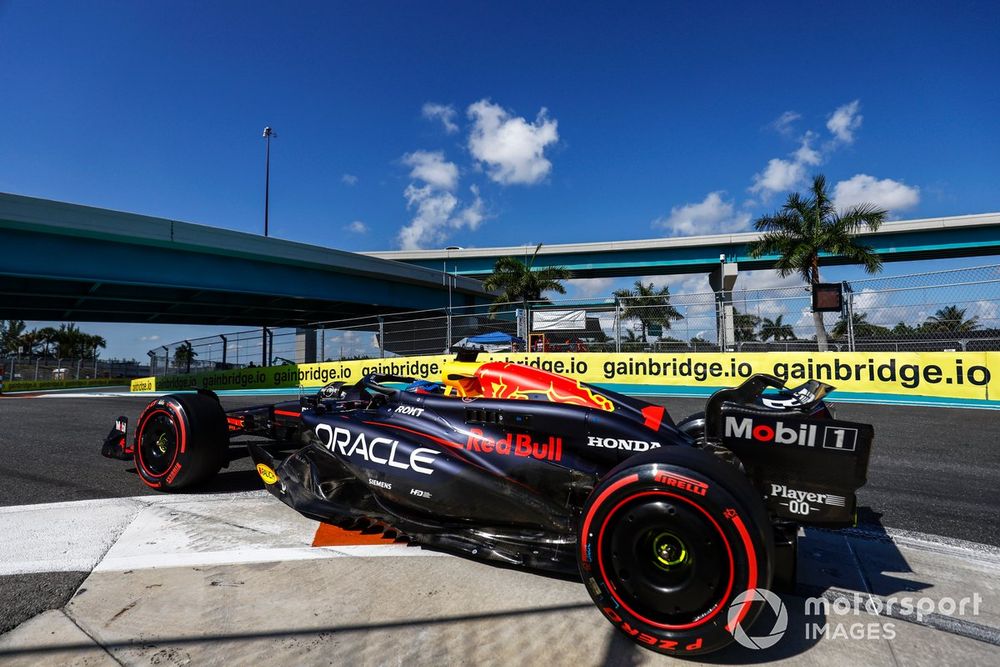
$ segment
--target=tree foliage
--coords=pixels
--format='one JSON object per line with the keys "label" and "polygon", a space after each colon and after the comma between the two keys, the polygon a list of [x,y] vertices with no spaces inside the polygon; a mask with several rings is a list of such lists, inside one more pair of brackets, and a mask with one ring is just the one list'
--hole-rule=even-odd
{"label": "tree foliage", "polygon": [[737,308],[733,308],[733,319],[735,338],[737,342],[745,342],[757,340],[756,329],[761,322],[761,318],[753,314],[740,312]]}
{"label": "tree foliage", "polygon": [[526,311],[529,302],[551,302],[544,294],[550,291],[562,294],[567,293],[561,282],[571,277],[570,271],[564,267],[547,267],[535,269],[534,264],[542,244],[538,244],[527,263],[512,256],[505,256],[498,259],[494,266],[493,273],[483,281],[484,289],[499,292],[491,309],[491,313],[497,312],[503,304],[520,303]]}
{"label": "tree foliage", "polygon": [[760,340],[765,341],[772,339],[776,341],[791,340],[795,340],[796,338],[792,325],[783,322],[783,315],[779,315],[773,320],[766,318],[762,319],[759,332]]}
{"label": "tree foliage", "polygon": [[75,323],[61,324],[58,329],[51,327],[27,330],[24,321],[19,320],[0,321],[0,349],[5,352],[61,358],[77,358],[92,359],[98,356],[100,350],[106,348],[107,342],[102,336],[89,334],[82,332]]}
{"label": "tree foliage", "polygon": [[[807,195],[792,192],[778,212],[758,218],[754,223],[755,229],[764,234],[748,246],[751,257],[759,258],[768,255],[777,255],[775,267],[782,277],[798,272],[806,282],[814,285],[821,282],[820,269],[821,254],[828,254],[845,257],[853,263],[861,265],[868,273],[878,273],[882,267],[882,260],[872,247],[858,242],[856,237],[860,232],[877,230],[886,219],[887,212],[870,203],[859,204],[842,211],[837,211],[827,191],[825,177],[817,174]],[[826,334],[821,313],[814,313],[817,340],[821,351],[826,349]]]}
{"label": "tree foliage", "polygon": [[178,368],[190,369],[191,362],[199,355],[194,349],[190,342],[186,341],[175,348],[173,357],[174,365]]}
{"label": "tree foliage", "polygon": [[672,321],[678,321],[685,318],[670,302],[669,288],[665,286],[657,290],[651,281],[648,285],[637,279],[634,283],[634,289],[621,289],[614,291],[613,295],[622,301],[621,319],[625,320],[636,320],[640,322],[641,334],[641,342],[647,342],[647,333],[652,325],[659,325],[665,331],[670,329]]}
{"label": "tree foliage", "polygon": [[[893,333],[889,328],[872,323],[867,320],[868,313],[852,312],[851,322],[853,329],[855,338],[887,338]],[[832,330],[832,334],[835,339],[840,339],[847,338],[848,330],[848,319],[842,316],[837,322]]]}
{"label": "tree foliage", "polygon": [[974,316],[968,319],[965,318],[967,308],[960,308],[956,305],[951,305],[940,309],[926,319],[922,326],[925,331],[936,332],[963,333],[979,329],[978,316]]}

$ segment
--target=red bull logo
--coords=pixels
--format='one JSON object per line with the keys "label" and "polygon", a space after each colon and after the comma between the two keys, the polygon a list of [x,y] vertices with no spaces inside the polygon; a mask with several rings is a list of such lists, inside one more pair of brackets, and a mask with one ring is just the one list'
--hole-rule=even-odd
{"label": "red bull logo", "polygon": [[505,362],[490,362],[480,366],[476,373],[484,397],[501,399],[538,400],[595,408],[610,412],[614,411],[614,404],[607,397],[595,392],[581,382],[542,370]]}
{"label": "red bull logo", "polygon": [[509,433],[504,437],[495,440],[485,435],[481,429],[473,428],[470,432],[465,448],[470,451],[486,453],[494,453],[506,456],[529,457],[540,460],[560,461],[562,456],[562,437],[549,436],[546,441],[538,442],[534,441],[529,434],[513,434]]}

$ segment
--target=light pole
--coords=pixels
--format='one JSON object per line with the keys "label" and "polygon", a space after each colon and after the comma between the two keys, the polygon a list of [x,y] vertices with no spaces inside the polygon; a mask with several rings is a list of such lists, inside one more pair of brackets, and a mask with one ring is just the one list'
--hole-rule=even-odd
{"label": "light pole", "polygon": [[266,238],[269,234],[269,226],[268,222],[269,212],[269,168],[270,142],[271,138],[277,136],[270,126],[266,126],[263,131],[263,136],[266,142],[265,184],[265,200],[264,223],[264,235]]}
{"label": "light pole", "polygon": [[[264,236],[268,238],[269,232],[269,172],[270,150],[270,139],[277,136],[270,126],[266,126],[263,131],[263,138],[265,138],[266,144],[265,177],[265,199],[264,222]],[[262,330],[262,366],[268,366],[269,357],[268,352],[268,331],[265,326]]]}

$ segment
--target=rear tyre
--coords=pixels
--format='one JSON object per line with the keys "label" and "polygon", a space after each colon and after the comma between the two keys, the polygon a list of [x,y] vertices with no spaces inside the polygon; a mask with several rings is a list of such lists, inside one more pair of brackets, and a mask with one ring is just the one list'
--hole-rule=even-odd
{"label": "rear tyre", "polygon": [[150,488],[168,491],[184,488],[207,480],[216,474],[225,462],[228,448],[228,430],[224,411],[218,401],[211,396],[202,394],[178,394],[165,396],[149,404],[137,421],[135,445],[133,459],[140,478]]}
{"label": "rear tyre", "polygon": [[721,649],[732,642],[735,627],[748,628],[761,608],[754,595],[742,597],[751,601],[734,605],[735,599],[748,590],[771,586],[774,540],[765,509],[758,493],[738,471],[703,450],[674,445],[637,455],[617,466],[599,483],[584,506],[579,534],[578,561],[581,575],[594,602],[611,623],[638,644],[661,653],[678,656],[701,654]]}
{"label": "rear tyre", "polygon": [[677,423],[677,429],[692,437],[695,441],[699,441],[704,437],[705,427],[705,412],[697,412]]}

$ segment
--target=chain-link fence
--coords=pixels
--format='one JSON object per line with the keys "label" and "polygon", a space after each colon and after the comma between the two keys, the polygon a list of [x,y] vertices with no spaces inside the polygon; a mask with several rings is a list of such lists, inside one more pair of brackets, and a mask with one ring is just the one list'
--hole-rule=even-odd
{"label": "chain-link fence", "polygon": [[[550,303],[511,303],[424,311],[319,323],[300,329],[248,330],[165,345],[148,352],[153,375],[289,363],[443,353],[459,346],[493,351],[615,351],[619,352],[802,351],[818,350],[819,324],[813,312],[811,288],[804,284],[786,287],[639,297],[610,297],[594,300],[562,300]],[[843,282],[843,311],[825,314],[820,319],[829,350],[850,351],[1000,350],[1000,264]]]}
{"label": "chain-link fence", "polygon": [[35,381],[39,382],[85,380],[108,378],[132,378],[148,376],[151,370],[149,366],[140,364],[133,360],[82,358],[58,358],[53,356],[8,354],[0,356],[0,375],[9,381]]}
{"label": "chain-link fence", "polygon": [[[1000,264],[898,276],[869,278],[844,282],[844,307],[842,313],[824,313],[823,325],[830,349],[857,351],[965,351],[1000,350]],[[733,347],[745,351],[760,349],[815,350],[819,328],[811,309],[811,291],[806,285],[777,289],[732,291]]]}

